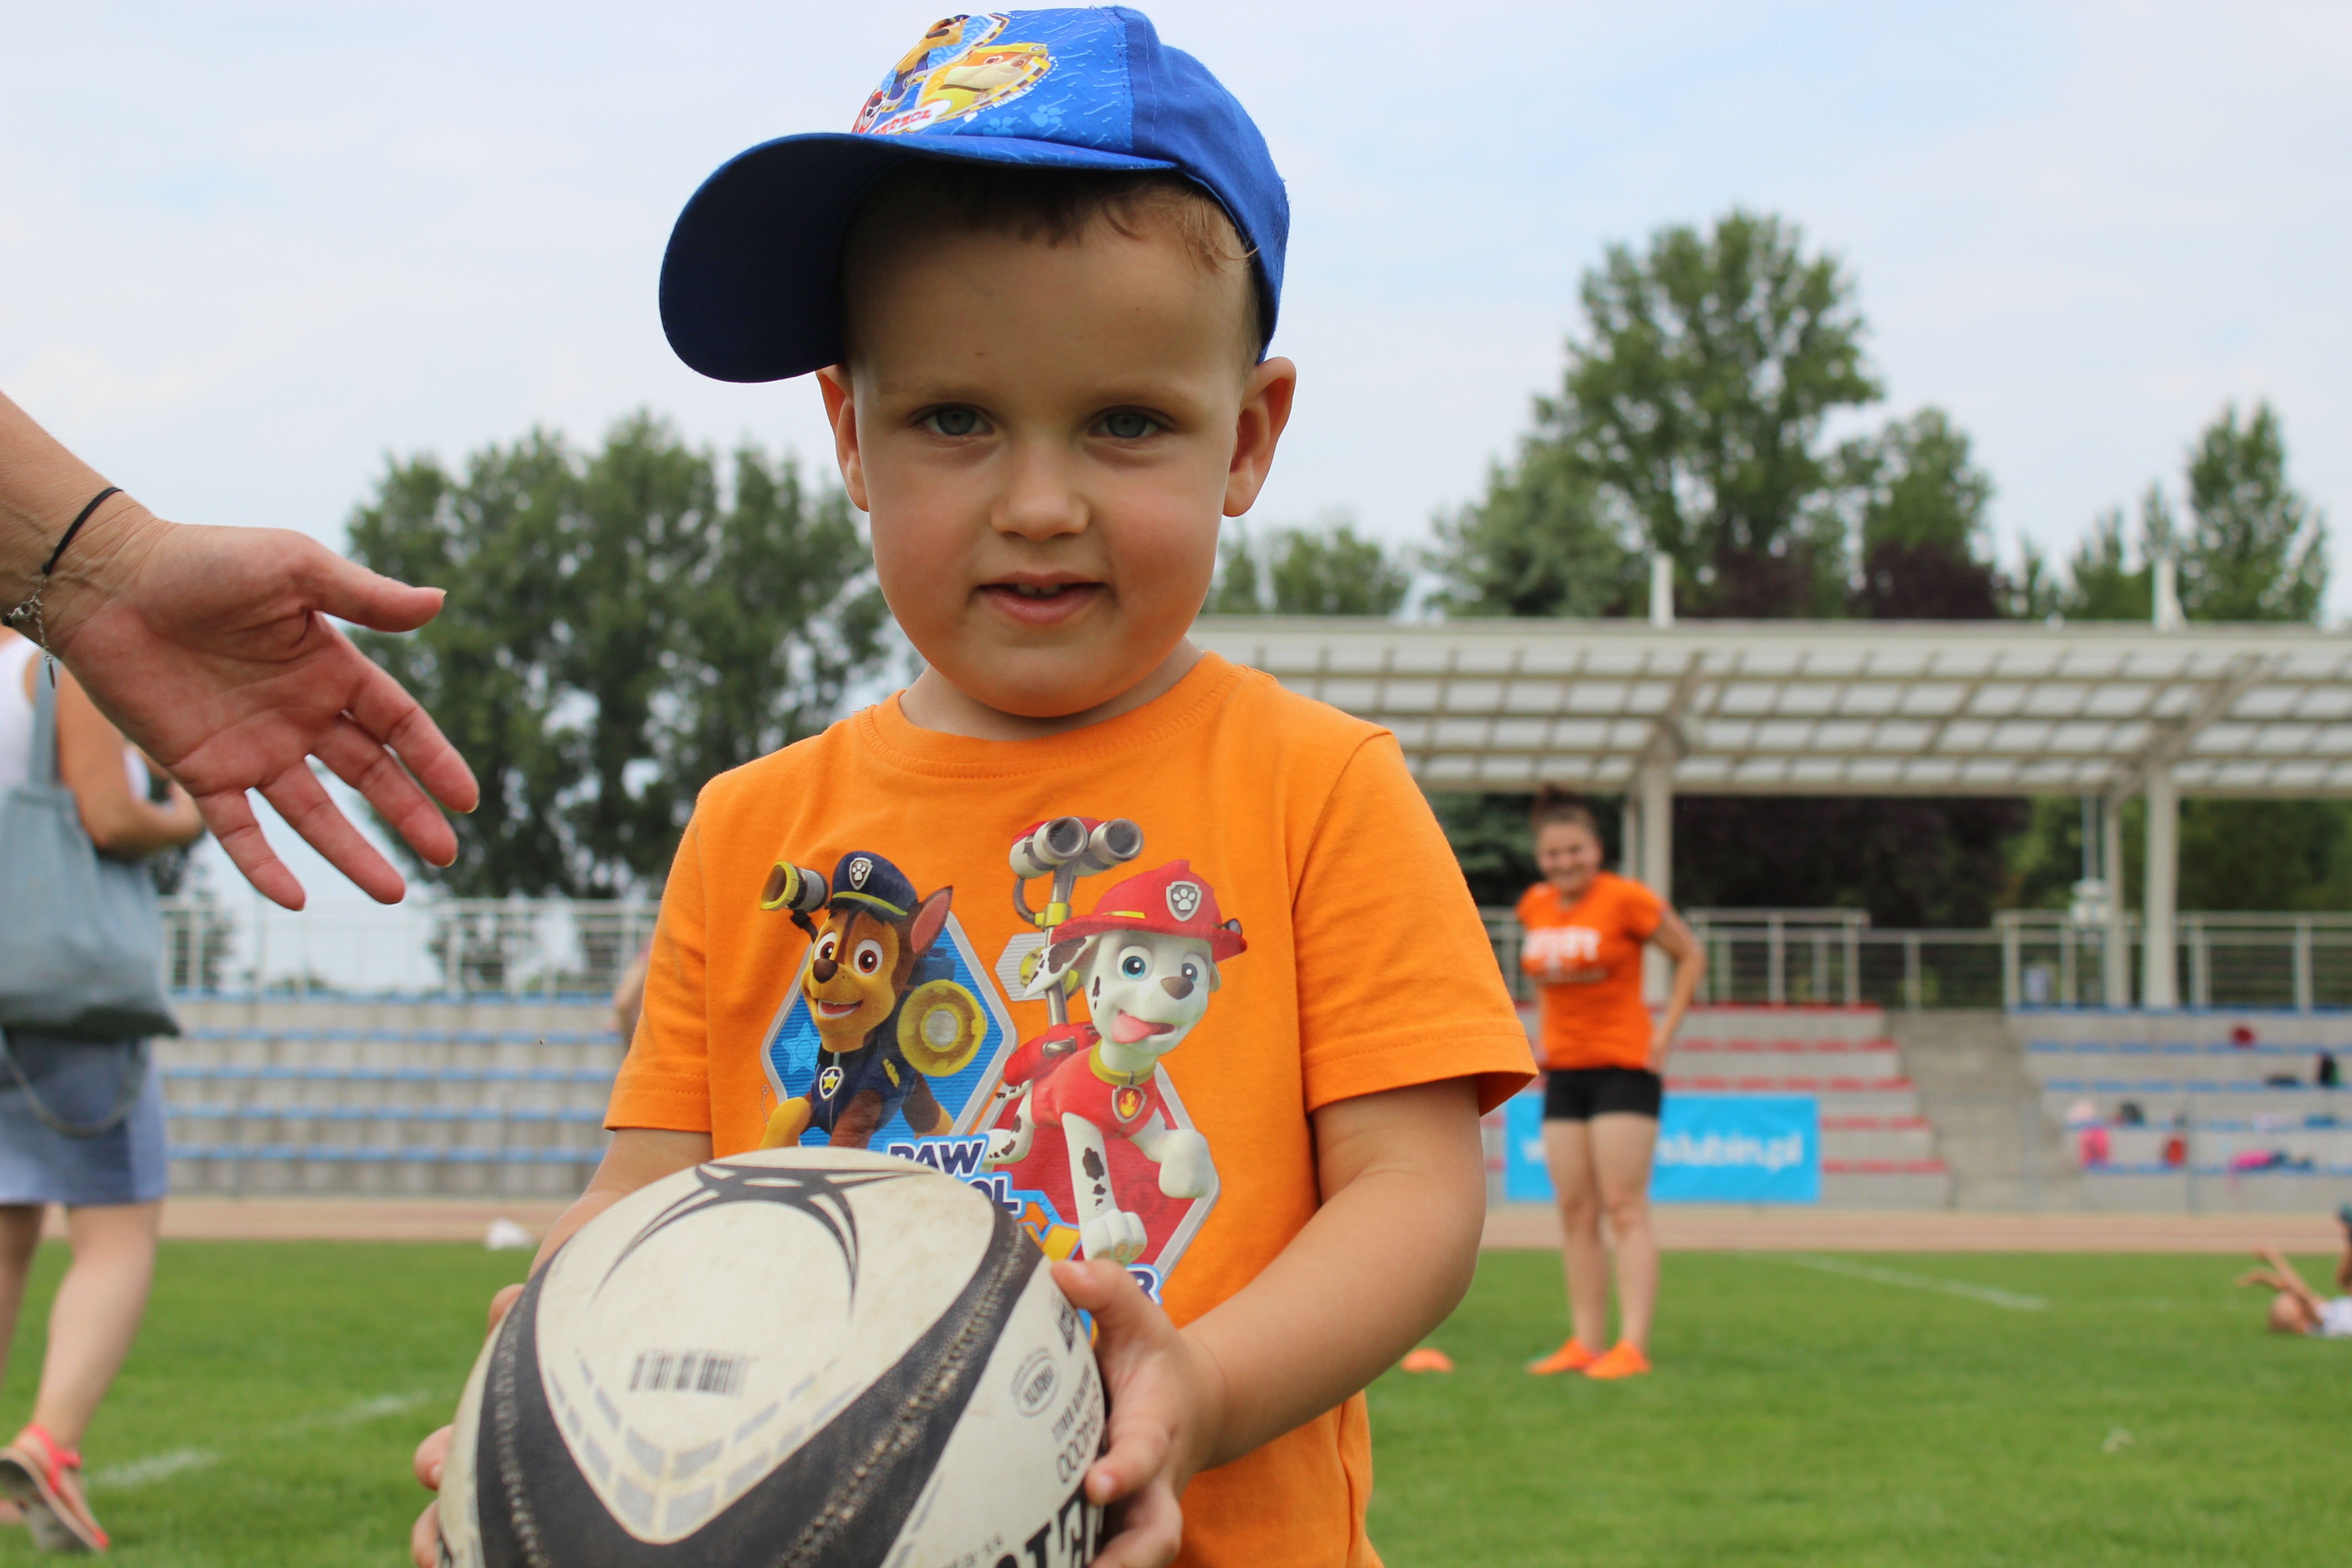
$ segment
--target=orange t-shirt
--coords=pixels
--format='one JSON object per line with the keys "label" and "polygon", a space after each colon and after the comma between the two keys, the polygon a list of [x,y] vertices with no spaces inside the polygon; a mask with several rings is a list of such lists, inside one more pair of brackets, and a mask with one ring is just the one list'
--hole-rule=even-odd
{"label": "orange t-shirt", "polygon": [[[607,1125],[709,1132],[720,1156],[782,1141],[865,1140],[994,1186],[1051,1255],[1068,1256],[1095,1229],[1184,1324],[1240,1290],[1298,1234],[1319,1203],[1311,1112],[1343,1099],[1457,1077],[1477,1078],[1482,1109],[1500,1103],[1530,1077],[1528,1047],[1457,864],[1391,735],[1210,654],[1154,702],[1103,723],[1033,742],[991,742],[916,729],[893,699],[710,783],[701,794],[666,889],[638,1030],[613,1092]],[[1196,1480],[1186,1495],[1183,1564],[1376,1564],[1364,1532],[1370,1445],[1362,1396]],[[813,942],[784,910],[759,907],[779,861],[824,877]],[[1043,865],[1085,843],[1075,879],[1058,880]],[[1027,844],[1034,875],[1016,882],[1009,856]]]}
{"label": "orange t-shirt", "polygon": [[1605,1067],[1646,1068],[1652,1037],[1652,1019],[1643,998],[1643,949],[1659,924],[1665,906],[1656,894],[1640,883],[1602,871],[1570,906],[1548,883],[1539,883],[1524,894],[1516,910],[1523,930],[1521,969],[1540,985],[1540,1036],[1547,1068],[1562,1069]]}

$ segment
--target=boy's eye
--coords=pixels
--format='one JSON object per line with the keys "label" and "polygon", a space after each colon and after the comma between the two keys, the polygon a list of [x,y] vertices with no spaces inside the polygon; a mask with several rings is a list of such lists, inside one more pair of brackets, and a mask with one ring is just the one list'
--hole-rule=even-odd
{"label": "boy's eye", "polygon": [[923,423],[936,433],[949,437],[965,437],[975,433],[981,428],[981,420],[976,411],[968,407],[950,407],[933,411],[924,417]]}
{"label": "boy's eye", "polygon": [[1159,427],[1159,423],[1149,416],[1138,412],[1123,411],[1107,415],[1102,422],[1103,432],[1116,439],[1138,439],[1148,436]]}

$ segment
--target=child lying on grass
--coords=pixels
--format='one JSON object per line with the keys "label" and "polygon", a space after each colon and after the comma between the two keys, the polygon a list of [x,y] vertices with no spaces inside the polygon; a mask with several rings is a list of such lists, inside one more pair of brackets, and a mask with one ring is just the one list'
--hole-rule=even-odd
{"label": "child lying on grass", "polygon": [[2336,1268],[2335,1282],[2340,1294],[2333,1298],[2321,1298],[2301,1277],[2277,1247],[2265,1247],[2257,1255],[2268,1267],[2249,1271],[2235,1281],[2240,1287],[2263,1285],[2276,1292],[2267,1312],[2267,1324],[2274,1332],[2315,1335],[2322,1337],[2352,1337],[2352,1204],[2338,1209],[2337,1217],[2346,1231],[2345,1245]]}

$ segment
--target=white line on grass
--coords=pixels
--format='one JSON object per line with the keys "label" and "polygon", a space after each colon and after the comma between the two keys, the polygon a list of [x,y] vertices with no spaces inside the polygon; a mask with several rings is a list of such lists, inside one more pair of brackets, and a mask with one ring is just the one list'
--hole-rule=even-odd
{"label": "white line on grass", "polygon": [[[221,1455],[211,1451],[184,1448],[129,1461],[90,1472],[90,1485],[112,1490],[142,1487],[191,1470],[211,1467],[220,1462]],[[353,1426],[412,1410],[429,1403],[435,1396],[423,1391],[380,1395],[332,1412],[320,1412],[282,1425],[280,1434],[293,1433],[324,1425],[341,1427]]]}
{"label": "white line on grass", "polygon": [[1818,1271],[1901,1288],[1926,1290],[1960,1297],[2012,1310],[2039,1311],[2050,1305],[2044,1298],[2016,1293],[1964,1281],[1943,1279],[1826,1256],[1800,1253],[1751,1253],[1741,1255],[1753,1259],[1784,1263]]}
{"label": "white line on grass", "polygon": [[210,1467],[219,1462],[220,1455],[208,1451],[183,1448],[99,1469],[90,1473],[89,1482],[96,1488],[121,1489],[143,1486],[190,1470]]}
{"label": "white line on grass", "polygon": [[423,1391],[383,1395],[359,1403],[335,1414],[331,1419],[336,1426],[352,1426],[412,1410],[428,1402],[434,1396]]}

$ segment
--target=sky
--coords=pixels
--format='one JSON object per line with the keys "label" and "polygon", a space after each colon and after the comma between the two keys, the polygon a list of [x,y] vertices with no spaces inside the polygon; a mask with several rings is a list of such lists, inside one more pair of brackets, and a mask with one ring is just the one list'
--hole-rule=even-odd
{"label": "sky", "polygon": [[[2178,492],[2184,448],[2228,400],[2269,399],[2284,416],[2293,479],[2336,517],[2352,499],[2352,295],[2341,279],[2352,242],[2352,7],[2334,4],[1478,4],[1424,5],[1173,0],[1150,7],[1164,41],[1199,56],[1250,107],[1289,185],[1295,223],[1277,349],[1300,365],[1298,410],[1253,523],[1305,523],[1342,510],[1383,541],[1423,542],[1433,516],[1473,500],[1559,376],[1581,277],[1609,247],[1742,206],[1781,214],[1852,271],[1888,401],[1862,422],[1939,405],[1974,438],[2004,556],[2023,538],[2063,557],[2095,514],[2161,479]],[[299,528],[334,543],[393,455],[463,453],[545,425],[586,442],[639,406],[720,448],[748,437],[831,466],[814,386],[705,382],[669,356],[654,308],[661,248],[684,198],[732,153],[782,132],[841,128],[934,13],[889,4],[42,5],[0,0],[10,88],[0,99],[0,387],[103,472],[167,517]],[[2329,618],[2352,611],[2352,584],[2336,584]]]}

